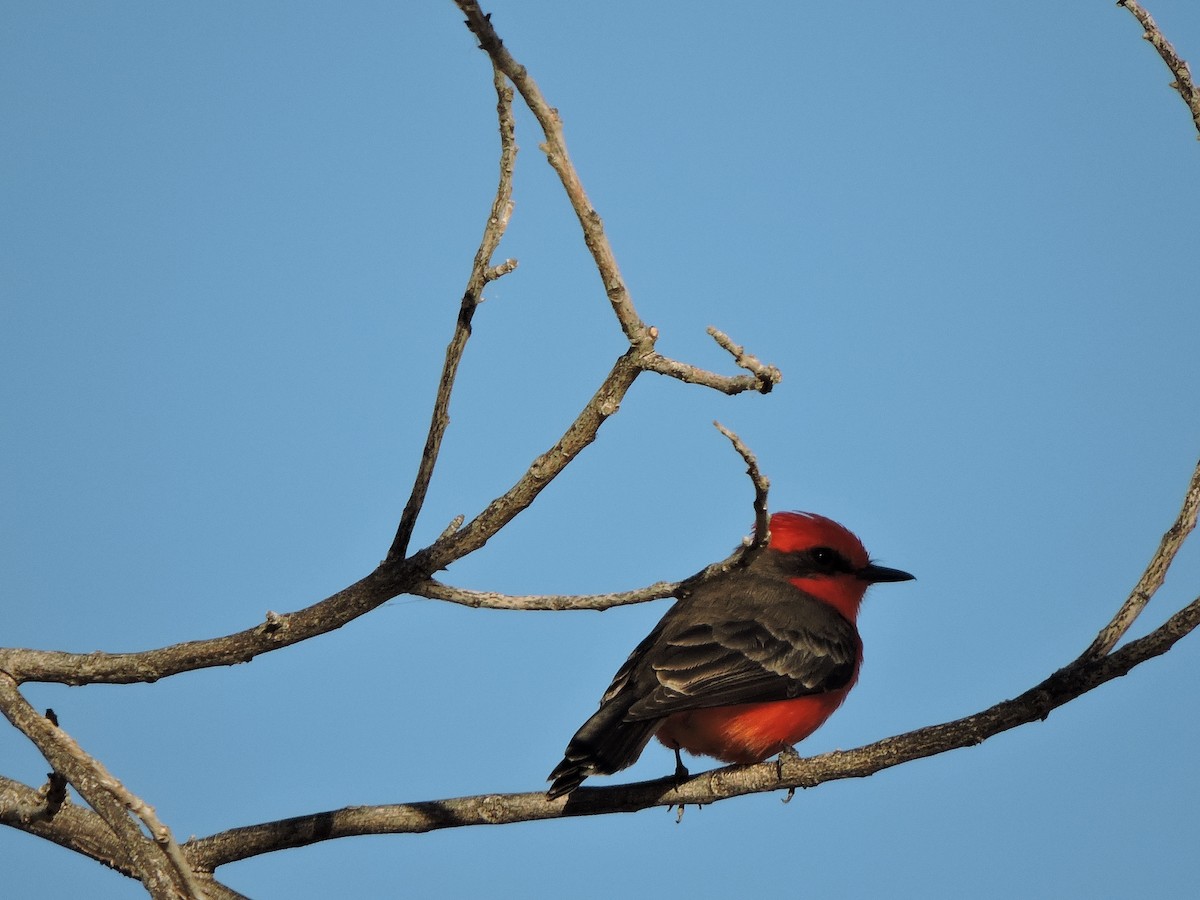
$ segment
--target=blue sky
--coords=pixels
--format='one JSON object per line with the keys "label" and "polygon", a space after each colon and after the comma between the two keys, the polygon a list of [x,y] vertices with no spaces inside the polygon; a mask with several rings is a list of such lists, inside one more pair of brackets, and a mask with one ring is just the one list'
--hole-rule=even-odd
{"label": "blue sky", "polygon": [[[569,146],[644,319],[659,327],[661,352],[731,372],[703,329],[714,324],[785,373],[773,395],[730,398],[647,374],[584,455],[507,532],[444,575],[453,584],[518,593],[613,591],[685,576],[727,553],[752,522],[749,483],[713,418],[741,433],[772,480],[773,507],[822,511],[854,528],[878,560],[916,573],[918,582],[873,591],[861,616],[867,664],[850,700],[801,752],[845,748],[973,712],[1025,689],[1080,652],[1123,600],[1176,511],[1200,446],[1196,237],[1200,216],[1200,144],[1168,73],[1128,13],[1110,4],[689,4],[605,3],[583,12],[554,2],[495,2],[484,9],[563,117]],[[0,560],[5,586],[4,645],[126,651],[227,633],[323,597],[367,573],[386,552],[420,452],[439,367],[494,187],[497,151],[490,70],[450,3],[8,4],[0,15],[0,410]],[[765,794],[675,815],[661,810],[626,816],[334,842],[225,867],[221,879],[255,898],[347,896],[764,896],[1185,897],[1195,888],[1199,650],[1196,638],[1050,716],[977,747],[799,794],[788,806]],[[154,807],[179,837],[343,806],[537,789],[621,661],[667,607],[664,602],[597,613],[501,613],[403,597],[331,635],[242,665],[131,687],[28,686],[26,694]],[[559,436],[623,346],[575,223],[526,113],[519,118],[515,216],[498,256],[519,258],[520,270],[490,287],[459,378],[448,442],[415,539],[428,542],[457,514],[474,514]],[[139,897],[140,886],[31,837],[2,830],[0,856],[12,896],[52,896]],[[1134,633],[1143,633],[1198,593],[1200,550],[1190,545]],[[1200,61],[1200,8],[1187,0],[1153,0],[1150,9],[1184,57]],[[30,744],[0,732],[0,772],[39,785],[47,766]],[[651,746],[628,779],[669,772],[671,754]]]}

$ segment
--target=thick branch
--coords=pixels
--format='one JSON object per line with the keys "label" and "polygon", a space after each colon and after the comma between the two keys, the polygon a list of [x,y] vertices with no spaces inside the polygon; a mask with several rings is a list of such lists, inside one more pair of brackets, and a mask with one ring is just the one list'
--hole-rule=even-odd
{"label": "thick branch", "polygon": [[[816,786],[827,781],[866,776],[905,762],[977,744],[996,734],[1047,717],[1051,711],[1167,650],[1200,624],[1200,596],[1151,633],[1108,655],[1097,655],[1091,649],[1020,696],[996,704],[971,716],[893,737],[850,751],[840,751],[807,759],[785,756],[776,762],[711,770],[678,785],[671,779],[621,786],[577,789],[567,798],[549,802],[543,793],[479,796],[428,802],[334,811],[226,831],[188,844],[186,848],[200,867],[210,871],[223,863],[331,838],[370,833],[406,833],[482,824],[499,824],[561,817],[637,811],[648,807],[712,803],[729,797],[774,790]],[[1199,464],[1191,479],[1182,510],[1148,565],[1147,572],[1164,572],[1194,523],[1200,468]],[[744,459],[756,488],[757,535],[765,540],[766,484],[749,450],[736,436],[726,432]],[[1096,638],[1099,645],[1113,626],[1111,622]],[[1146,581],[1151,594],[1162,582]],[[739,548],[730,559],[736,561],[746,548]]]}
{"label": "thick branch", "polygon": [[0,672],[6,672],[19,682],[34,681],[71,684],[154,682],[161,678],[198,669],[248,662],[256,656],[332,631],[402,593],[407,579],[415,581],[428,574],[401,568],[384,574],[379,570],[328,598],[302,610],[285,614],[268,613],[263,624],[226,636],[187,642],[151,650],[127,653],[75,653],[16,648],[0,648]]}
{"label": "thick branch", "polygon": [[0,776],[0,823],[38,836],[85,855],[100,863],[125,875],[136,878],[136,874],[128,855],[111,830],[95,812],[67,801],[51,812],[48,802],[46,787],[35,789],[19,782]]}
{"label": "thick branch", "polygon": [[197,865],[206,870],[249,857],[335,838],[366,834],[421,833],[446,828],[638,811],[649,807],[712,803],[734,796],[785,789],[814,787],[829,781],[866,776],[906,762],[981,743],[988,738],[1021,725],[1045,719],[1055,709],[1166,651],[1200,623],[1199,597],[1152,633],[1103,658],[1078,660],[1012,700],[1006,700],[976,714],[948,723],[927,727],[852,750],[741,767],[728,767],[701,773],[676,786],[671,778],[626,785],[579,788],[567,798],[548,802],[544,793],[496,794],[374,807],[355,807],[233,829],[186,843],[184,849]]}
{"label": "thick branch", "polygon": [[[137,879],[137,874],[125,849],[103,820],[93,810],[71,803],[67,798],[57,810],[49,811],[47,801],[48,788],[35,789],[17,781],[0,776],[0,824],[50,841],[64,848],[81,854],[127,877]],[[203,896],[209,900],[247,900],[243,895],[214,880],[209,873],[197,873],[195,879],[202,886]],[[47,873],[47,885],[55,883],[53,873]]]}
{"label": "thick branch", "polygon": [[603,422],[617,411],[626,394],[641,371],[635,360],[635,351],[631,349],[617,360],[597,391],[555,445],[535,459],[532,465],[510,489],[490,503],[481,513],[459,530],[438,540],[432,545],[414,556],[413,561],[420,568],[433,573],[481,547],[504,526],[530,505],[542,490],[586,447],[594,441]]}
{"label": "thick branch", "polygon": [[[66,779],[99,815],[128,854],[131,869],[153,897],[171,900],[178,897],[201,898],[203,894],[170,831],[157,819],[152,809],[126,789],[103,765],[83,751],[75,741],[48,718],[37,713],[21,694],[16,681],[6,674],[0,672],[0,709],[8,720],[34,743],[56,772]],[[127,811],[133,812],[149,829],[154,839],[149,841]]]}

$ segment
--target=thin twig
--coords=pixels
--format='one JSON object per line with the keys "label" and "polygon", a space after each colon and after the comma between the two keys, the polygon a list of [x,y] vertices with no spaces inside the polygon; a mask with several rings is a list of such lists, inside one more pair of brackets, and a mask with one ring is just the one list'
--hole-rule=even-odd
{"label": "thin twig", "polygon": [[1179,515],[1163,536],[1156,551],[1133,590],[1111,621],[1099,633],[1094,641],[1083,654],[1083,658],[1097,657],[1108,653],[1128,630],[1156,592],[1163,584],[1167,573],[1181,546],[1197,525],[1197,516],[1200,509],[1200,461],[1192,474]]}
{"label": "thin twig", "polygon": [[733,356],[736,364],[752,374],[737,376],[724,376],[677,360],[671,359],[655,352],[646,354],[641,361],[645,369],[689,383],[700,385],[732,395],[747,391],[754,391],[765,395],[783,380],[779,369],[772,365],[764,364],[718,329],[710,326],[707,331],[719,345]]}
{"label": "thin twig", "polygon": [[755,513],[754,531],[747,548],[747,555],[759,552],[767,546],[770,538],[769,525],[768,495],[770,484],[769,480],[760,470],[756,457],[740,437],[716,420],[713,425],[732,443],[734,448],[747,464],[747,473],[754,487],[755,495],[753,506]]}
{"label": "thin twig", "polygon": [[406,555],[416,521],[424,502],[449,420],[449,404],[457,372],[470,335],[472,318],[480,302],[485,285],[516,268],[516,261],[510,259],[497,266],[491,266],[491,260],[505,232],[512,213],[512,180],[518,149],[515,140],[515,124],[512,108],[513,92],[501,70],[493,66],[493,81],[497,96],[497,112],[501,145],[498,186],[462,300],[454,333],[446,351],[442,375],[438,385],[431,422],[412,490],[401,516],[397,532],[387,556],[388,561],[399,561]]}
{"label": "thin twig", "polygon": [[560,180],[580,223],[586,244],[595,262],[609,300],[620,324],[630,344],[648,352],[653,347],[653,336],[634,307],[599,215],[589,200],[580,178],[569,156],[560,118],[556,109],[549,104],[526,69],[512,57],[492,26],[489,16],[484,14],[475,0],[455,0],[466,17],[466,24],[479,41],[480,46],[514,85],[541,126],[545,139],[542,148]]}
{"label": "thin twig", "polygon": [[496,592],[473,590],[449,585],[430,579],[411,587],[410,594],[454,603],[474,608],[529,611],[603,610],[670,597],[677,591],[680,583],[661,581],[645,587],[628,591],[591,595],[509,595]]}
{"label": "thin twig", "polygon": [[1150,14],[1135,0],[1117,0],[1117,5],[1125,7],[1137,19],[1144,29],[1143,38],[1152,44],[1175,78],[1170,87],[1177,91],[1188,107],[1197,131],[1200,132],[1200,93],[1193,81],[1188,64],[1179,57],[1171,43],[1167,40]]}
{"label": "thin twig", "polygon": [[[616,412],[634,380],[644,370],[669,372],[683,380],[706,384],[730,394],[748,390],[766,390],[779,379],[778,370],[763,366],[739,348],[734,358],[755,374],[730,379],[661,357],[653,351],[657,330],[644,324],[636,312],[598,214],[592,207],[567,151],[560,120],[524,67],[512,57],[475,0],[455,0],[467,18],[467,24],[496,68],[513,84],[539,122],[547,139],[544,148],[580,221],[586,243],[597,266],[616,317],[630,343],[629,351],[617,360],[607,378],[557,443],[534,461],[522,478],[465,526],[414,555],[410,561],[417,568],[431,574],[479,548],[536,499],[537,495],[595,438],[602,423]],[[400,548],[408,546],[399,533],[388,560],[395,562]]]}
{"label": "thin twig", "polygon": [[735,364],[753,374],[760,385],[758,389],[761,393],[769,393],[771,389],[782,381],[782,374],[778,368],[772,365],[762,363],[759,359],[745,350],[744,346],[737,344],[726,334],[713,326],[709,326],[706,331],[714,340],[720,346],[734,357]]}

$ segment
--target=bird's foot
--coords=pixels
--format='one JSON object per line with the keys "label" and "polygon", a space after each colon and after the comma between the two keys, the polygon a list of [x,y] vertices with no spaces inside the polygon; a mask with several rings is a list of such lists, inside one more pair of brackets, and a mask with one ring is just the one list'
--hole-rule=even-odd
{"label": "bird's foot", "polygon": [[[784,747],[779,753],[776,762],[777,776],[781,781],[783,778],[783,771],[786,764],[797,762],[801,758],[793,746]],[[788,788],[787,796],[783,799],[782,803],[787,803],[791,801],[795,794],[795,787],[793,786]]]}
{"label": "bird's foot", "polygon": [[675,747],[674,751],[676,762],[675,770],[672,777],[680,784],[690,778],[690,773],[683,763],[679,749]]}

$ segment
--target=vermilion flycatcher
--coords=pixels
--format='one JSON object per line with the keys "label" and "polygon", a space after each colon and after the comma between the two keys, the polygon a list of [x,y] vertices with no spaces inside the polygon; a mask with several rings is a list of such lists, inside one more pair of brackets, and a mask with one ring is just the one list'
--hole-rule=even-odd
{"label": "vermilion flycatcher", "polygon": [[550,775],[549,799],[570,793],[592,774],[612,774],[634,763],[653,735],[678,755],[680,749],[739,764],[760,762],[808,737],[838,708],[857,679],[862,659],[862,646],[855,622],[865,591],[873,583],[913,580],[910,573],[873,564],[858,537],[839,524],[817,514],[782,512],[771,516],[769,546],[746,566],[704,583],[678,601],[621,666],[595,714],[572,737],[561,762]]}

